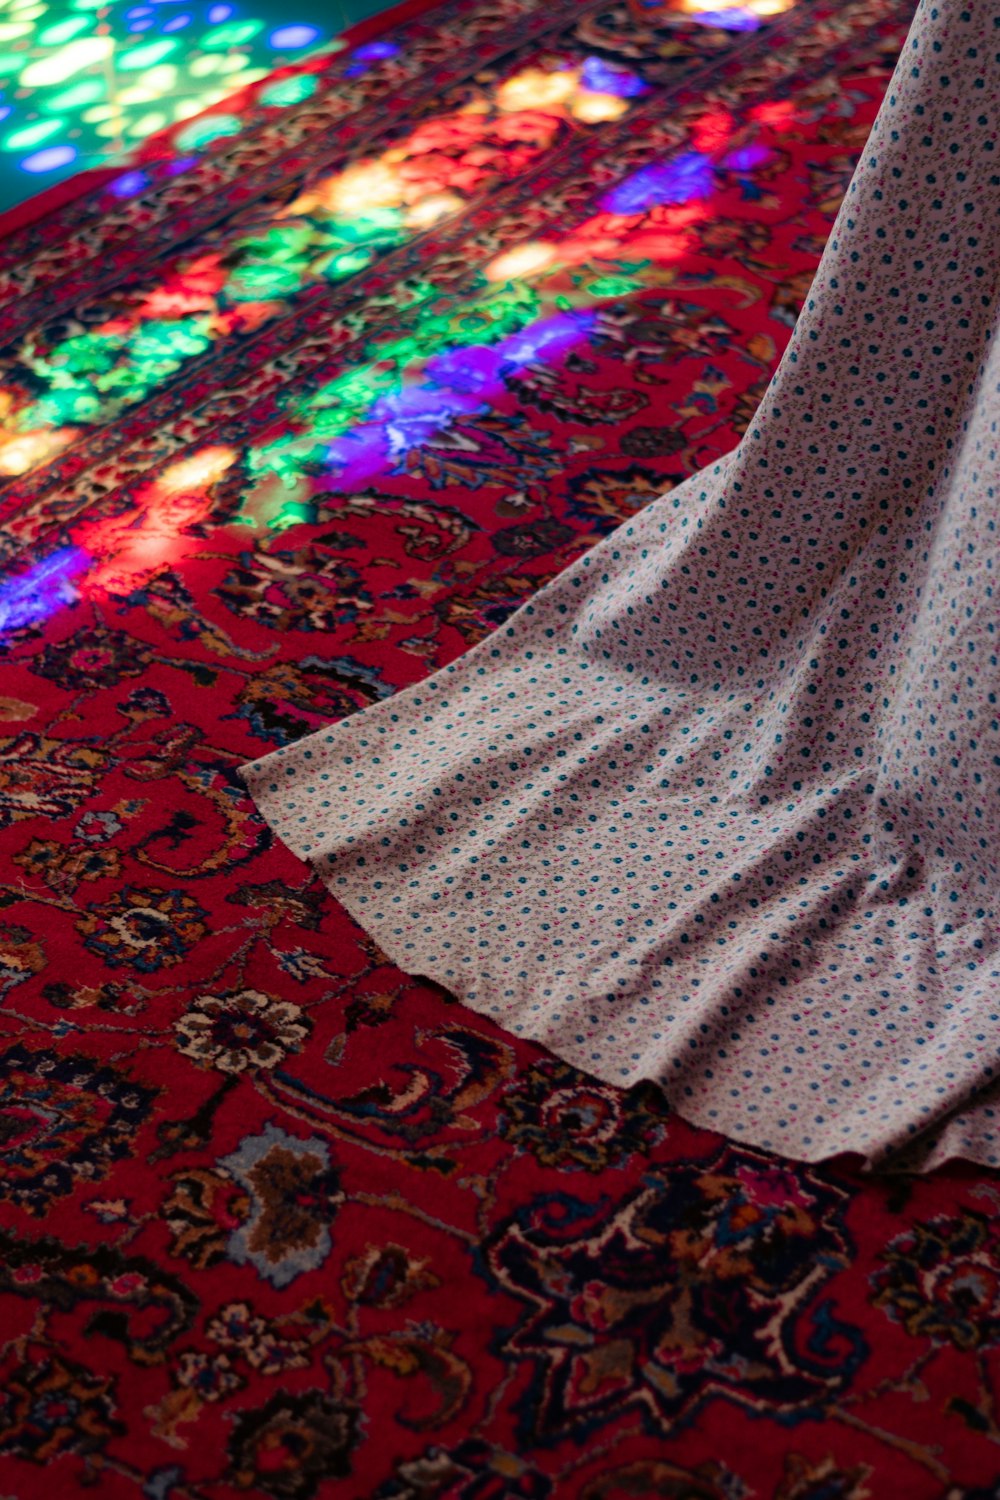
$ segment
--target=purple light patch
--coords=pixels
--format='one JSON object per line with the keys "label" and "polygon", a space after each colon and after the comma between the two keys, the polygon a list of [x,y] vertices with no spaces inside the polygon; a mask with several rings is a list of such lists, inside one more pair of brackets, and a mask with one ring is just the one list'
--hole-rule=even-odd
{"label": "purple light patch", "polygon": [[333,471],[322,484],[336,490],[350,490],[371,481],[412,449],[428,443],[458,418],[479,414],[488,408],[490,400],[503,393],[504,378],[541,359],[560,356],[576,344],[596,320],[593,312],[574,312],[541,320],[493,345],[470,345],[444,351],[427,361],[423,372],[433,385],[408,385],[377,399],[366,420],[326,446],[324,463]]}
{"label": "purple light patch", "polygon": [[739,149],[726,156],[723,161],[723,166],[729,169],[740,171],[746,171],[762,164],[770,159],[773,154],[771,150],[763,145],[754,143]]}
{"label": "purple light patch", "polygon": [[142,171],[131,171],[116,179],[109,184],[109,190],[118,197],[125,198],[133,196],[143,191],[149,184],[149,178]]}
{"label": "purple light patch", "polygon": [[229,18],[234,13],[234,6],[227,4],[216,4],[211,6],[208,12],[208,21],[214,24],[221,22]]}
{"label": "purple light patch", "polygon": [[182,29],[190,24],[192,19],[191,15],[187,14],[174,17],[164,25],[161,29],[163,33],[171,33]]}
{"label": "purple light patch", "polygon": [[697,152],[688,152],[669,161],[643,168],[621,182],[605,196],[600,205],[603,211],[623,215],[641,213],[656,205],[683,203],[709,194],[712,188],[712,168],[708,158]]}
{"label": "purple light patch", "polygon": [[388,457],[383,430],[377,426],[369,425],[357,428],[326,446],[326,462],[330,468],[339,471],[336,477],[330,476],[318,487],[336,490],[348,490],[368,482],[388,467]]}
{"label": "purple light patch", "polygon": [[568,352],[595,323],[596,314],[589,312],[577,312],[556,315],[536,322],[503,340],[499,348],[503,353],[505,364],[517,370],[544,358],[549,359]]}
{"label": "purple light patch", "polygon": [[625,98],[635,97],[647,91],[648,85],[637,75],[627,70],[613,67],[598,57],[590,56],[585,59],[581,75],[581,82],[586,89]]}
{"label": "purple light patch", "polygon": [[446,351],[426,362],[425,373],[438,387],[447,388],[452,395],[488,397],[498,394],[503,387],[503,378],[541,359],[557,356],[575,345],[594,321],[594,313],[585,312],[557,315],[537,322],[493,345],[470,345]]}
{"label": "purple light patch", "polygon": [[272,32],[269,39],[270,45],[277,50],[282,51],[299,50],[310,45],[319,37],[320,33],[317,27],[301,24],[282,26]]}
{"label": "purple light patch", "polygon": [[449,350],[429,360],[425,367],[425,374],[438,386],[454,392],[482,397],[497,393],[502,387],[503,355],[500,346],[471,346]]}
{"label": "purple light patch", "polygon": [[12,106],[8,105],[2,105],[0,108],[0,120],[7,118],[12,112]]}
{"label": "purple light patch", "polygon": [[10,631],[36,623],[49,617],[62,605],[73,602],[75,594],[70,582],[71,578],[89,567],[91,560],[85,552],[75,547],[65,547],[47,557],[26,572],[0,583],[0,631]]}
{"label": "purple light patch", "polygon": [[734,8],[729,10],[715,12],[709,11],[687,13],[687,18],[700,24],[732,31],[749,31],[757,29],[761,20],[752,12]]}
{"label": "purple light patch", "polygon": [[73,146],[63,145],[43,149],[23,159],[20,163],[22,169],[33,174],[49,172],[69,164],[76,159],[77,151]]}
{"label": "purple light patch", "polygon": [[164,170],[167,176],[176,176],[181,174],[196,164],[199,160],[198,156],[191,155],[179,158],[167,164]]}
{"label": "purple light patch", "polygon": [[399,45],[386,41],[376,41],[359,47],[352,55],[354,60],[364,62],[372,61],[387,58],[398,54],[400,50]]}
{"label": "purple light patch", "polygon": [[474,395],[461,391],[409,387],[381,398],[375,403],[370,420],[381,425],[392,456],[399,456],[428,441],[438,432],[449,425],[453,418],[460,415],[473,415],[483,411],[483,403]]}
{"label": "purple light patch", "polygon": [[131,33],[135,33],[145,31],[155,24],[153,18],[142,18],[130,23],[127,29]]}

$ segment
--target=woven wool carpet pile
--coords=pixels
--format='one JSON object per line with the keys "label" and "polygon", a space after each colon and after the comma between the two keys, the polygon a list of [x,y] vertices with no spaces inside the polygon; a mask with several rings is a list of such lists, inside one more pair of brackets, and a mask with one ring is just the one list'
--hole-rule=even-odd
{"label": "woven wool carpet pile", "polygon": [[803,1167],[684,1124],[651,1086],[624,1092],[593,1081],[395,970],[293,856],[272,842],[235,768],[421,678],[497,627],[533,590],[654,497],[734,446],[786,342],[911,18],[911,4],[866,0],[679,15],[657,6],[532,0],[450,0],[355,48],[248,93],[204,156],[185,160],[160,139],[123,178],[8,237],[0,248],[2,555],[0,586],[0,1495],[30,1500],[90,1489],[104,1499],[477,1500],[666,1496],[676,1500],[985,1500],[1000,1493],[1000,1182],[960,1164],[919,1179],[865,1175],[848,1159]]}

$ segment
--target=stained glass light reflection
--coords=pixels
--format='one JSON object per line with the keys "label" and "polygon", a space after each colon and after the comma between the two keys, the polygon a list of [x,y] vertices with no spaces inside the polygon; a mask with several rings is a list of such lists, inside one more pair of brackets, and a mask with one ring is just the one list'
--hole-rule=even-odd
{"label": "stained glass light reflection", "polygon": [[[127,0],[0,0],[0,170],[5,159],[27,175],[19,192],[12,178],[0,183],[0,208],[39,188],[38,178],[54,180],[72,171],[124,155],[151,134],[198,115],[283,64],[296,61],[330,44],[329,12],[317,19],[317,0],[302,0],[305,12],[280,19],[272,0],[256,0],[264,7],[272,5],[271,18],[253,13],[255,0],[156,0],[140,5]],[[309,79],[282,79],[283,95],[272,103],[289,104],[308,96]],[[230,127],[216,124],[193,131],[186,148],[200,151]]]}

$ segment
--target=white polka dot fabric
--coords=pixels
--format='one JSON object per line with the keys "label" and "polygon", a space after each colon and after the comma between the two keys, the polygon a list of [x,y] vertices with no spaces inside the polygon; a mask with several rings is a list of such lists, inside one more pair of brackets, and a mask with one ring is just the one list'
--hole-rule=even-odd
{"label": "white polka dot fabric", "polygon": [[606,1081],[658,1080],[688,1120],[810,1161],[846,1150],[925,1168],[953,1155],[1000,1162],[1000,944],[997,933],[1000,837],[996,566],[1000,365],[993,323],[1000,250],[1000,14],[995,5],[923,2],[785,357],[744,440],[728,458],[657,501],[558,577],[489,639],[425,682],[242,769],[263,815],[405,971],[429,976],[499,1023]]}

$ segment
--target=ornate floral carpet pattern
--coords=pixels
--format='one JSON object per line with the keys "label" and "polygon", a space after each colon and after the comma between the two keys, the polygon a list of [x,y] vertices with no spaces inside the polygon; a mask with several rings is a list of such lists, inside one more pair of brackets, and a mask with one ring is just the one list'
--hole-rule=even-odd
{"label": "ornate floral carpet pattern", "polygon": [[135,196],[78,201],[2,246],[0,821],[0,1494],[26,1500],[91,1488],[104,1499],[449,1500],[670,1497],[674,1500],[985,1500],[1000,1493],[1000,1184],[962,1165],[919,1180],[866,1178],[841,1161],[808,1168],[735,1146],[672,1117],[657,1092],[599,1086],[395,970],[266,830],[234,772],[239,763],[410,683],[492,629],[537,586],[634,510],[735,443],[785,342],[909,22],[909,5],[875,0],[682,16],[647,6],[453,0],[362,56],[343,56],[249,107],[241,131],[195,162],[163,156]]}

